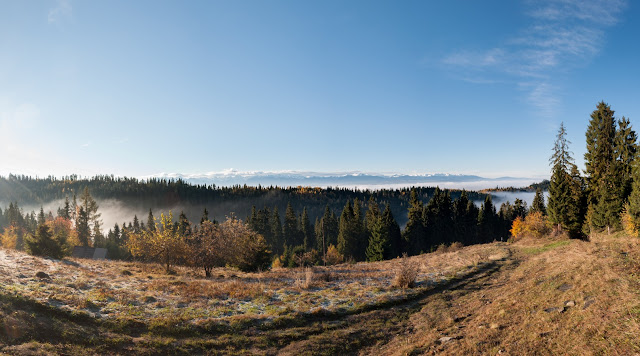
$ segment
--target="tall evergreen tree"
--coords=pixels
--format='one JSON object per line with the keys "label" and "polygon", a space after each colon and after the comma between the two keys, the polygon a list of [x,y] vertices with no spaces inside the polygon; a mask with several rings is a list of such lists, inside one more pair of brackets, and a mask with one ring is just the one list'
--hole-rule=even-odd
{"label": "tall evergreen tree", "polygon": [[210,221],[209,217],[209,213],[206,207],[205,207],[203,211],[203,214],[200,220],[200,224],[202,224],[207,221]]}
{"label": "tall evergreen tree", "polygon": [[283,233],[283,229],[282,225],[277,206],[275,206],[273,210],[273,214],[271,220],[272,250],[276,255],[280,255],[284,250],[284,243],[282,235]]}
{"label": "tall evergreen tree", "polygon": [[38,225],[42,225],[45,224],[46,220],[46,216],[44,212],[42,205],[38,214],[37,221]]}
{"label": "tall evergreen tree", "polygon": [[353,220],[354,232],[356,240],[356,247],[354,257],[357,261],[365,260],[366,256],[365,253],[368,243],[368,238],[366,234],[365,228],[365,224],[363,215],[362,210],[362,202],[357,198],[355,197],[353,207]]}
{"label": "tall evergreen tree", "polygon": [[428,203],[425,208],[424,222],[431,247],[439,245],[453,242],[453,208],[451,198],[447,191],[443,191],[436,187],[434,195]]}
{"label": "tall evergreen tree", "polygon": [[183,237],[190,236],[192,233],[191,223],[188,219],[184,211],[181,211],[180,216],[179,214],[178,222],[176,225],[178,234]]}
{"label": "tall evergreen tree", "polygon": [[422,202],[418,199],[416,189],[411,189],[408,213],[408,221],[403,233],[403,239],[406,246],[405,251],[412,255],[416,255],[422,252],[427,252],[428,247],[426,232],[423,217],[423,210],[424,206]]}
{"label": "tall evergreen tree", "polygon": [[532,204],[530,208],[530,213],[539,212],[543,215],[546,215],[546,211],[544,195],[541,189],[537,187],[535,194]]}
{"label": "tall evergreen tree", "polygon": [[151,209],[150,208],[147,220],[147,227],[148,231],[152,232],[156,231],[156,224],[154,216]]}
{"label": "tall evergreen tree", "polygon": [[306,207],[304,207],[300,220],[300,232],[303,238],[303,243],[305,250],[309,250],[316,245],[313,232]]}
{"label": "tall evergreen tree", "polygon": [[482,205],[478,214],[478,236],[479,234],[478,242],[483,243],[489,242],[493,241],[496,237],[495,235],[497,222],[496,215],[496,210],[493,204],[492,199],[490,194],[487,194],[486,198]]}
{"label": "tall evergreen tree", "polygon": [[579,177],[573,177],[578,171],[569,150],[569,142],[566,137],[566,130],[562,122],[557,136],[550,162],[552,166],[552,175],[550,180],[548,206],[548,213],[549,221],[556,225],[557,230],[567,229],[572,237],[578,237],[581,229],[580,206],[582,202],[581,186]]}
{"label": "tall evergreen tree", "polygon": [[83,206],[79,206],[76,222],[76,230],[78,239],[83,246],[89,246],[91,233],[90,229],[89,222],[90,221],[88,212],[84,208]]}
{"label": "tall evergreen tree", "polygon": [[614,112],[605,102],[600,102],[592,114],[586,134],[587,150],[585,154],[585,164],[587,176],[588,198],[587,223],[593,229],[600,230],[605,228],[608,230],[612,227],[616,227],[619,223],[618,216],[622,207],[622,199],[620,187],[621,183],[619,166],[616,159],[615,146],[616,129],[615,124]]}
{"label": "tall evergreen tree", "polygon": [[348,200],[341,214],[339,222],[339,229],[337,250],[347,259],[356,259],[358,252],[357,250],[358,246],[358,233],[354,216],[354,212],[350,200]]}
{"label": "tall evergreen tree", "polygon": [[637,134],[632,128],[629,120],[623,116],[621,120],[618,121],[618,128],[616,132],[615,143],[615,154],[620,170],[621,197],[623,201],[626,201],[631,193],[633,177],[633,170],[637,149]]}
{"label": "tall evergreen tree", "polygon": [[285,214],[283,229],[283,233],[284,243],[292,247],[298,246],[302,245],[302,241],[300,241],[300,234],[298,228],[298,221],[294,210],[290,202],[289,202],[286,209]]}

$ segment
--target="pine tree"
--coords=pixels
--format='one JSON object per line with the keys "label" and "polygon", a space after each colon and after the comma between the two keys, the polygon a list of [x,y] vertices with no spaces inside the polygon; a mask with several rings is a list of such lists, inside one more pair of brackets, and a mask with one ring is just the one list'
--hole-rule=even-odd
{"label": "pine tree", "polygon": [[479,243],[485,243],[490,242],[495,239],[496,223],[496,211],[492,201],[491,195],[488,193],[484,201],[478,214],[478,225]]}
{"label": "pine tree", "polygon": [[616,160],[615,143],[616,132],[614,112],[605,102],[600,102],[592,114],[586,134],[587,150],[585,154],[585,164],[587,176],[588,202],[587,223],[593,229],[600,230],[605,228],[608,230],[612,227],[616,227],[619,223],[618,217],[622,207],[620,167]]}
{"label": "pine tree", "polygon": [[368,235],[370,235],[373,228],[380,216],[380,211],[379,206],[374,197],[370,196],[368,203],[368,208],[365,214],[365,225],[364,227]]}
{"label": "pine tree", "polygon": [[350,201],[348,199],[340,217],[339,223],[338,244],[337,248],[341,255],[348,259],[355,259],[357,255],[358,241],[358,234],[352,206]]}
{"label": "pine tree", "polygon": [[38,214],[37,221],[38,225],[42,225],[45,224],[46,220],[46,217],[42,205]]}
{"label": "pine tree", "polygon": [[94,224],[92,234],[93,239],[94,243],[94,247],[104,247],[106,242],[103,234],[101,228],[101,224],[97,222],[94,222]]}
{"label": "pine tree", "polygon": [[301,242],[299,238],[300,234],[298,230],[298,221],[295,212],[292,207],[291,203],[289,202],[286,209],[285,214],[283,229],[283,236],[284,242],[289,246],[293,247],[297,246],[302,245],[302,240]]}
{"label": "pine tree", "polygon": [[400,252],[401,236],[400,229],[391,212],[390,206],[387,204],[384,211],[378,215],[377,219],[370,221],[370,229],[371,233],[366,251],[366,255],[367,261],[380,261],[380,260],[393,258],[399,256]]}
{"label": "pine tree", "polygon": [[141,228],[139,220],[137,217],[137,215],[134,215],[133,223],[132,227],[132,231],[137,234],[141,232]]}
{"label": "pine tree", "polygon": [[155,219],[153,215],[152,211],[150,208],[147,220],[147,228],[149,232],[153,232],[156,231],[156,224]]}
{"label": "pine tree", "polygon": [[428,247],[425,227],[423,217],[423,210],[424,206],[422,202],[418,199],[416,189],[411,189],[408,213],[408,221],[403,233],[403,238],[405,245],[406,243],[405,251],[412,255],[416,255],[426,251]]}
{"label": "pine tree", "polygon": [[316,245],[314,238],[313,230],[311,226],[308,214],[306,207],[304,207],[303,210],[300,221],[300,227],[301,227],[300,231],[303,238],[303,244],[306,251],[310,250],[310,249]]}
{"label": "pine tree", "polygon": [[366,249],[366,260],[371,262],[384,260],[385,256],[385,251],[388,251],[390,247],[390,238],[388,234],[389,232],[383,224],[382,220],[379,216],[376,220],[368,220],[368,224],[370,235],[367,248]]}
{"label": "pine tree", "polygon": [[566,139],[566,130],[563,123],[561,123],[554,146],[553,153],[550,159],[552,167],[552,174],[550,179],[548,205],[548,216],[551,223],[555,224],[557,230],[561,230],[569,225],[568,216],[568,210],[570,205],[574,203],[571,199],[571,179],[569,172],[573,164],[573,160],[570,154],[568,145],[571,143]]}
{"label": "pine tree", "polygon": [[618,121],[618,130],[616,131],[615,144],[615,155],[620,169],[621,199],[626,202],[631,192],[633,177],[633,170],[637,149],[637,134],[632,128],[629,120],[623,116],[621,120]]}
{"label": "pine tree", "polygon": [[188,219],[184,212],[185,211],[181,211],[180,216],[179,214],[178,222],[176,225],[178,234],[183,237],[187,237],[191,235],[192,233],[191,223]]}
{"label": "pine tree", "polygon": [[537,187],[535,194],[532,204],[530,208],[530,213],[539,212],[543,215],[546,215],[546,211],[544,195],[541,189]]}
{"label": "pine tree", "polygon": [[76,222],[76,230],[78,239],[83,246],[89,246],[91,233],[90,229],[89,222],[90,221],[88,212],[81,206],[78,211]]}
{"label": "pine tree", "polygon": [[273,215],[271,219],[271,226],[272,242],[271,249],[276,255],[280,255],[282,252],[285,244],[282,237],[283,229],[278,210],[277,205],[273,210]]}
{"label": "pine tree", "polygon": [[432,247],[440,244],[453,242],[453,208],[451,198],[447,191],[443,191],[436,187],[433,198],[427,203],[425,210],[424,221],[426,228],[428,238]]}
{"label": "pine tree", "polygon": [[46,224],[42,224],[37,229],[35,236],[25,239],[26,249],[31,254],[39,256],[46,256],[58,259],[62,258],[64,256],[63,245],[64,241],[58,237],[54,237],[49,228]]}
{"label": "pine tree", "polygon": [[361,201],[355,197],[353,205],[353,220],[354,234],[356,242],[355,252],[353,256],[356,261],[360,261],[365,260],[366,256],[365,253],[368,243],[368,239],[366,235],[365,226],[364,220],[362,212],[362,205]]}
{"label": "pine tree", "polygon": [[207,221],[211,221],[209,219],[209,213],[206,207],[205,207],[203,211],[203,214],[200,220],[200,224],[202,224]]}

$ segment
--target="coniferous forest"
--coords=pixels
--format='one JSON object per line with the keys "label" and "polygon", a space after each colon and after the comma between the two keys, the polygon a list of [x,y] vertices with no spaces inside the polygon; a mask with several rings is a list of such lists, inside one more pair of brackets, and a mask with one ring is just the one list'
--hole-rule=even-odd
{"label": "coniferous forest", "polygon": [[[601,101],[590,117],[586,138],[585,171],[580,172],[571,153],[564,124],[559,128],[550,159],[551,173],[547,203],[539,186],[531,206],[518,199],[495,206],[490,195],[472,192],[419,187],[377,191],[332,188],[239,186],[191,185],[181,180],[148,179],[142,180],[104,176],[82,179],[76,176],[37,178],[12,175],[0,178],[0,201],[11,202],[0,211],[0,229],[4,246],[63,257],[75,245],[107,247],[111,259],[157,258],[165,252],[149,251],[160,241],[173,244],[171,251],[181,251],[182,255],[161,257],[169,269],[171,264],[228,265],[233,263],[219,256],[190,263],[184,256],[197,256],[204,248],[205,241],[228,256],[235,256],[233,249],[225,246],[239,246],[236,240],[250,235],[255,237],[243,240],[246,246],[254,243],[254,253],[236,263],[250,269],[268,268],[271,263],[290,267],[344,261],[373,261],[423,253],[453,244],[471,245],[522,236],[526,234],[567,233],[570,237],[586,239],[593,232],[623,228],[637,236],[640,223],[640,173],[636,166],[637,136],[627,118],[616,119],[613,110]],[[111,199],[149,211],[145,216],[135,215],[115,226],[103,226],[98,201]],[[23,211],[22,206],[43,204],[52,201],[61,202],[56,211]],[[178,206],[191,207],[187,212],[159,213]]]}

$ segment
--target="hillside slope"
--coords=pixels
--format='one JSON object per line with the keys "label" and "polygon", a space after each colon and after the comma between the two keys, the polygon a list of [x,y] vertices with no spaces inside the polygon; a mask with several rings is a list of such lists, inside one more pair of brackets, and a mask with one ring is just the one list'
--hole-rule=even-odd
{"label": "hillside slope", "polygon": [[[214,270],[214,278],[205,279],[201,271],[179,269],[177,275],[166,275],[156,266],[137,263],[39,259],[14,251],[0,250],[0,351],[11,354],[48,353],[152,354],[157,352],[181,354],[223,353],[228,354],[478,354],[631,354],[640,352],[639,327],[640,314],[639,281],[640,256],[637,240],[623,236],[599,236],[590,242],[562,240],[525,240],[513,244],[497,243],[467,247],[453,252],[437,253],[376,263],[347,264],[310,270],[278,270],[251,274],[225,269]],[[416,289],[400,289],[393,286],[395,271],[403,265],[418,271]]]}

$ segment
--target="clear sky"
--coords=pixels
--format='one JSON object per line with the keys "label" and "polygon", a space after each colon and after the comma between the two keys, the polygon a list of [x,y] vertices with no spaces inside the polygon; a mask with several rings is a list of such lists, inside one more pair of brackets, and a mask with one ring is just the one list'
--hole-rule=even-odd
{"label": "clear sky", "polygon": [[564,120],[577,162],[582,165],[588,116],[601,99],[610,104],[618,117],[628,116],[637,129],[640,118],[640,2],[584,0],[528,1],[326,1],[162,1],[18,1],[0,0],[0,174],[16,173],[33,175],[104,174],[143,176],[162,172],[197,173],[235,169],[241,171],[273,171],[288,170],[330,172],[467,173],[488,176],[548,176],[548,160],[558,126]]}

